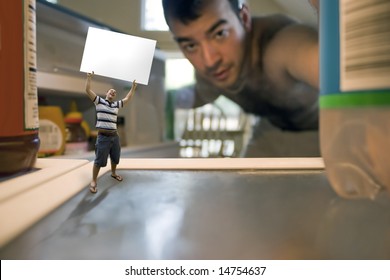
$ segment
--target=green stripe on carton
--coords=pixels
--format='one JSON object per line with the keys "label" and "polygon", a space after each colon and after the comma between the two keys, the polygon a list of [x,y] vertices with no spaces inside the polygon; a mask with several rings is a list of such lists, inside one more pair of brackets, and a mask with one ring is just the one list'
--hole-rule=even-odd
{"label": "green stripe on carton", "polygon": [[336,94],[329,94],[320,96],[320,108],[328,108],[363,107],[376,106],[381,107],[386,106],[390,106],[390,91],[386,90],[387,91],[363,92],[352,92]]}

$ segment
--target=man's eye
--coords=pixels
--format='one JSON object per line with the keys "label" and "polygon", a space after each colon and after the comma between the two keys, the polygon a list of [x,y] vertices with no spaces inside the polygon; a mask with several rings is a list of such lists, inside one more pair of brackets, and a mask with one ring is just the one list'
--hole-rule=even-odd
{"label": "man's eye", "polygon": [[222,29],[215,33],[214,37],[217,39],[222,39],[228,37],[229,33],[230,32],[226,29]]}
{"label": "man's eye", "polygon": [[182,49],[186,52],[192,52],[196,50],[196,45],[194,44],[185,44],[187,45],[182,45]]}

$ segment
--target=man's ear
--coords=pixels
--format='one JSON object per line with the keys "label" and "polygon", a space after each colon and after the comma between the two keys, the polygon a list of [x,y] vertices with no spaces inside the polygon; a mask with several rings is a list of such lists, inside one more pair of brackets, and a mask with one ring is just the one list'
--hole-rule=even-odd
{"label": "man's ear", "polygon": [[247,31],[250,31],[251,27],[251,17],[250,13],[249,8],[245,3],[243,3],[241,8],[239,14],[240,19],[244,27]]}

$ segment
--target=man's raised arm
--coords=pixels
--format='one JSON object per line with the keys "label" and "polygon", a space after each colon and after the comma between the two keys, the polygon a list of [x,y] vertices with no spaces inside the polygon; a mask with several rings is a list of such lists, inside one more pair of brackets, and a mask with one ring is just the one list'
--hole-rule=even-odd
{"label": "man's raised arm", "polygon": [[86,92],[89,98],[93,101],[95,100],[96,96],[97,96],[95,92],[91,90],[91,80],[94,74],[94,72],[90,73],[87,73],[86,88]]}
{"label": "man's raised arm", "polygon": [[122,99],[123,103],[123,105],[125,105],[130,101],[134,94],[137,87],[137,84],[135,79],[132,84],[132,86],[130,90],[126,96],[126,97]]}

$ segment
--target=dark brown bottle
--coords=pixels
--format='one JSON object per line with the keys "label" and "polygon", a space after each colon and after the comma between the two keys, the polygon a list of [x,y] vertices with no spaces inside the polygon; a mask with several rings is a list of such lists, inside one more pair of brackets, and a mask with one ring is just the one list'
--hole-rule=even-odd
{"label": "dark brown bottle", "polygon": [[39,121],[37,95],[36,72],[36,13],[35,9],[36,5],[35,0],[18,0],[14,1],[0,1],[0,176],[6,175],[33,168],[36,159],[39,146],[39,140],[38,133]]}

